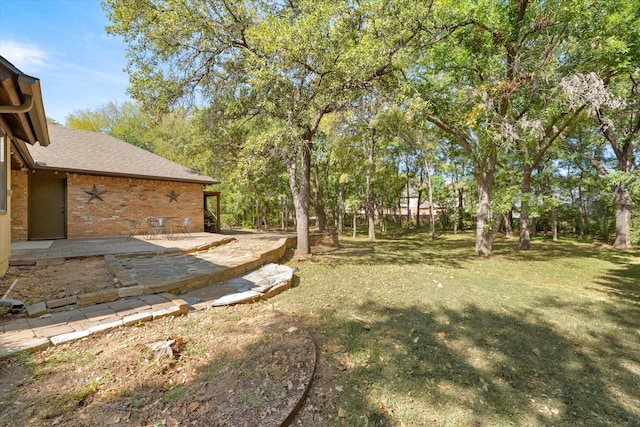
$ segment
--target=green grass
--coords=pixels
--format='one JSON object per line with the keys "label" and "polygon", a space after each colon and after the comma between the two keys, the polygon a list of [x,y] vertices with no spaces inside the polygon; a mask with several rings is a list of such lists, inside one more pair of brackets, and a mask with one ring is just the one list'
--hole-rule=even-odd
{"label": "green grass", "polygon": [[92,354],[87,351],[81,353],[75,350],[67,350],[44,360],[42,363],[37,363],[30,359],[28,363],[33,369],[33,373],[37,376],[46,375],[55,371],[65,371],[71,369],[75,369],[81,366],[85,366],[91,363],[95,358]]}
{"label": "green grass", "polygon": [[337,403],[345,416],[338,423],[349,426],[386,425],[420,426],[425,425],[549,425],[560,426],[637,425],[640,415],[640,260],[638,251],[616,251],[568,240],[558,242],[534,240],[530,251],[517,251],[517,241],[496,241],[491,259],[474,258],[472,235],[445,236],[431,242],[425,234],[411,234],[369,242],[363,239],[341,239],[342,249],[314,256],[308,261],[290,263],[299,267],[300,285],[276,298],[277,305],[302,317],[315,330],[320,352],[330,365],[342,369],[344,390]]}
{"label": "green grass", "polygon": [[83,404],[83,402],[97,390],[101,380],[95,379],[86,384],[76,387],[72,393],[63,393],[60,395],[45,402],[40,409],[39,416],[42,419],[52,419],[75,409],[79,406]]}

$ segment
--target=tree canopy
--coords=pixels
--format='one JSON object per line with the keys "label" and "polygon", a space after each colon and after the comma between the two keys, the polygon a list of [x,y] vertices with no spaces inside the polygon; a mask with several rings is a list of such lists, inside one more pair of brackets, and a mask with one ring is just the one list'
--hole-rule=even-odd
{"label": "tree canopy", "polygon": [[[310,210],[323,230],[327,221],[343,232],[347,205],[353,206],[353,229],[361,208],[366,215],[370,239],[375,235],[375,222],[404,215],[410,223],[410,191],[417,190],[418,205],[429,199],[429,225],[433,236],[437,218],[443,226],[476,227],[476,255],[491,255],[492,243],[504,220],[507,235],[515,221],[519,229],[519,248],[527,249],[537,221],[561,212],[561,224],[572,231],[599,217],[598,229],[607,231],[607,217],[614,217],[615,246],[630,246],[637,173],[640,39],[640,2],[636,0],[610,1],[468,1],[368,0],[230,1],[222,0],[106,0],[103,5],[111,22],[106,31],[121,36],[128,46],[130,93],[139,103],[140,111],[164,130],[152,138],[121,117],[122,129],[81,112],[72,116],[76,126],[88,126],[142,142],[158,152],[192,163],[192,167],[233,178],[228,189],[239,192],[233,204],[238,220],[247,216],[286,226],[292,211],[298,235],[298,255],[308,255]],[[566,164],[595,180],[570,189],[557,177],[566,174]],[[280,217],[280,221],[268,220],[269,212]],[[183,135],[179,140],[171,139],[171,132]],[[417,227],[422,222],[418,206]],[[606,205],[616,213],[606,214]]]}

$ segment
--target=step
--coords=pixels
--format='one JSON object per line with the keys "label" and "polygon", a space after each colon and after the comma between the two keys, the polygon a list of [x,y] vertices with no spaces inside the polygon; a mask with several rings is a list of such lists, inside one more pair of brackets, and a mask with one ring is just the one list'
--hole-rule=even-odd
{"label": "step", "polygon": [[221,283],[196,290],[180,295],[185,301],[195,300],[192,306],[197,309],[201,309],[216,306],[230,305],[255,302],[269,298],[290,288],[292,283],[294,270],[290,267],[273,263],[269,263],[257,269]]}

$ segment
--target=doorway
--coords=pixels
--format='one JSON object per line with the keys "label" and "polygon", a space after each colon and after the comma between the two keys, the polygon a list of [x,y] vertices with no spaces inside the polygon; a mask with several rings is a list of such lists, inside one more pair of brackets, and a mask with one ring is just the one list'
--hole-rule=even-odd
{"label": "doorway", "polygon": [[54,239],[62,239],[66,238],[66,178],[62,178],[32,175],[30,178],[29,217],[29,240]]}
{"label": "doorway", "polygon": [[212,233],[220,233],[220,191],[204,191],[204,211],[205,215],[204,222],[204,231]]}

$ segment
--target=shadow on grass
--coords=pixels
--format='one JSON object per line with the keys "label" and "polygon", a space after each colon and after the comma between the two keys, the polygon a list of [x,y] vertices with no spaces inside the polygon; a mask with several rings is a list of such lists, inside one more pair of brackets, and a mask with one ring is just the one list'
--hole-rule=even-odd
{"label": "shadow on grass", "polygon": [[502,256],[509,260],[530,262],[535,261],[547,261],[551,259],[562,258],[595,258],[618,264],[622,264],[627,263],[631,252],[605,248],[599,248],[589,244],[566,239],[554,242],[548,239],[532,240],[530,250],[519,250],[517,238],[514,240],[501,240],[494,243],[494,250],[493,254],[496,256]]}
{"label": "shadow on grass", "polygon": [[408,234],[399,237],[383,237],[374,241],[347,239],[341,239],[341,248],[330,254],[323,254],[323,262],[346,264],[364,262],[375,264],[430,264],[446,266],[452,268],[462,268],[465,263],[475,258],[473,251],[473,239],[468,236],[456,236],[456,238],[441,238],[431,241],[424,233]]}
{"label": "shadow on grass", "polygon": [[[427,264],[455,268],[462,268],[472,261],[478,259],[474,254],[475,246],[474,234],[443,235],[431,241],[426,233],[415,233],[406,233],[398,237],[384,236],[374,241],[346,238],[341,239],[341,248],[330,254],[323,254],[323,260],[335,264],[345,264],[363,262],[374,264]],[[530,250],[518,250],[518,239],[497,239],[494,243],[492,256],[516,262],[541,262],[557,259],[579,258],[584,259],[595,258],[617,264],[627,264],[631,252],[599,248],[590,245],[569,240],[554,242],[546,239],[534,240]]]}
{"label": "shadow on grass", "polygon": [[[343,404],[348,415],[344,425],[412,425],[548,425],[561,426],[636,425],[640,412],[640,365],[636,351],[624,344],[631,337],[622,333],[577,331],[569,337],[537,311],[525,309],[511,311],[482,309],[471,303],[461,310],[439,307],[427,312],[415,306],[404,309],[384,307],[372,301],[359,306],[360,313],[367,313],[366,329],[360,319],[332,323],[335,327],[326,331],[326,338],[339,342],[342,351],[329,356],[336,365],[348,359],[349,367]],[[568,304],[562,309],[572,316],[572,307]],[[332,313],[328,311],[319,317],[330,317]]]}
{"label": "shadow on grass", "polygon": [[627,263],[617,268],[611,269],[606,274],[601,276],[596,279],[596,283],[603,287],[603,291],[610,295],[633,303],[640,304],[640,261],[633,263]]}
{"label": "shadow on grass", "polygon": [[[0,403],[0,426],[48,425],[83,426],[109,426],[124,423],[128,425],[194,425],[201,426],[280,425],[291,412],[302,397],[314,370],[315,346],[305,327],[296,319],[283,313],[245,307],[240,309],[216,309],[196,320],[187,317],[173,319],[162,326],[151,324],[141,325],[134,330],[128,328],[94,338],[90,347],[79,347],[72,343],[40,362],[37,356],[23,355],[23,362],[0,360],[0,369],[4,379],[13,378],[14,366],[19,367],[20,381],[5,382]],[[182,344],[170,353],[153,350],[149,345],[167,342],[169,336],[181,340]],[[35,374],[43,366],[50,366],[46,373]],[[134,340],[135,345],[112,345]]]}

